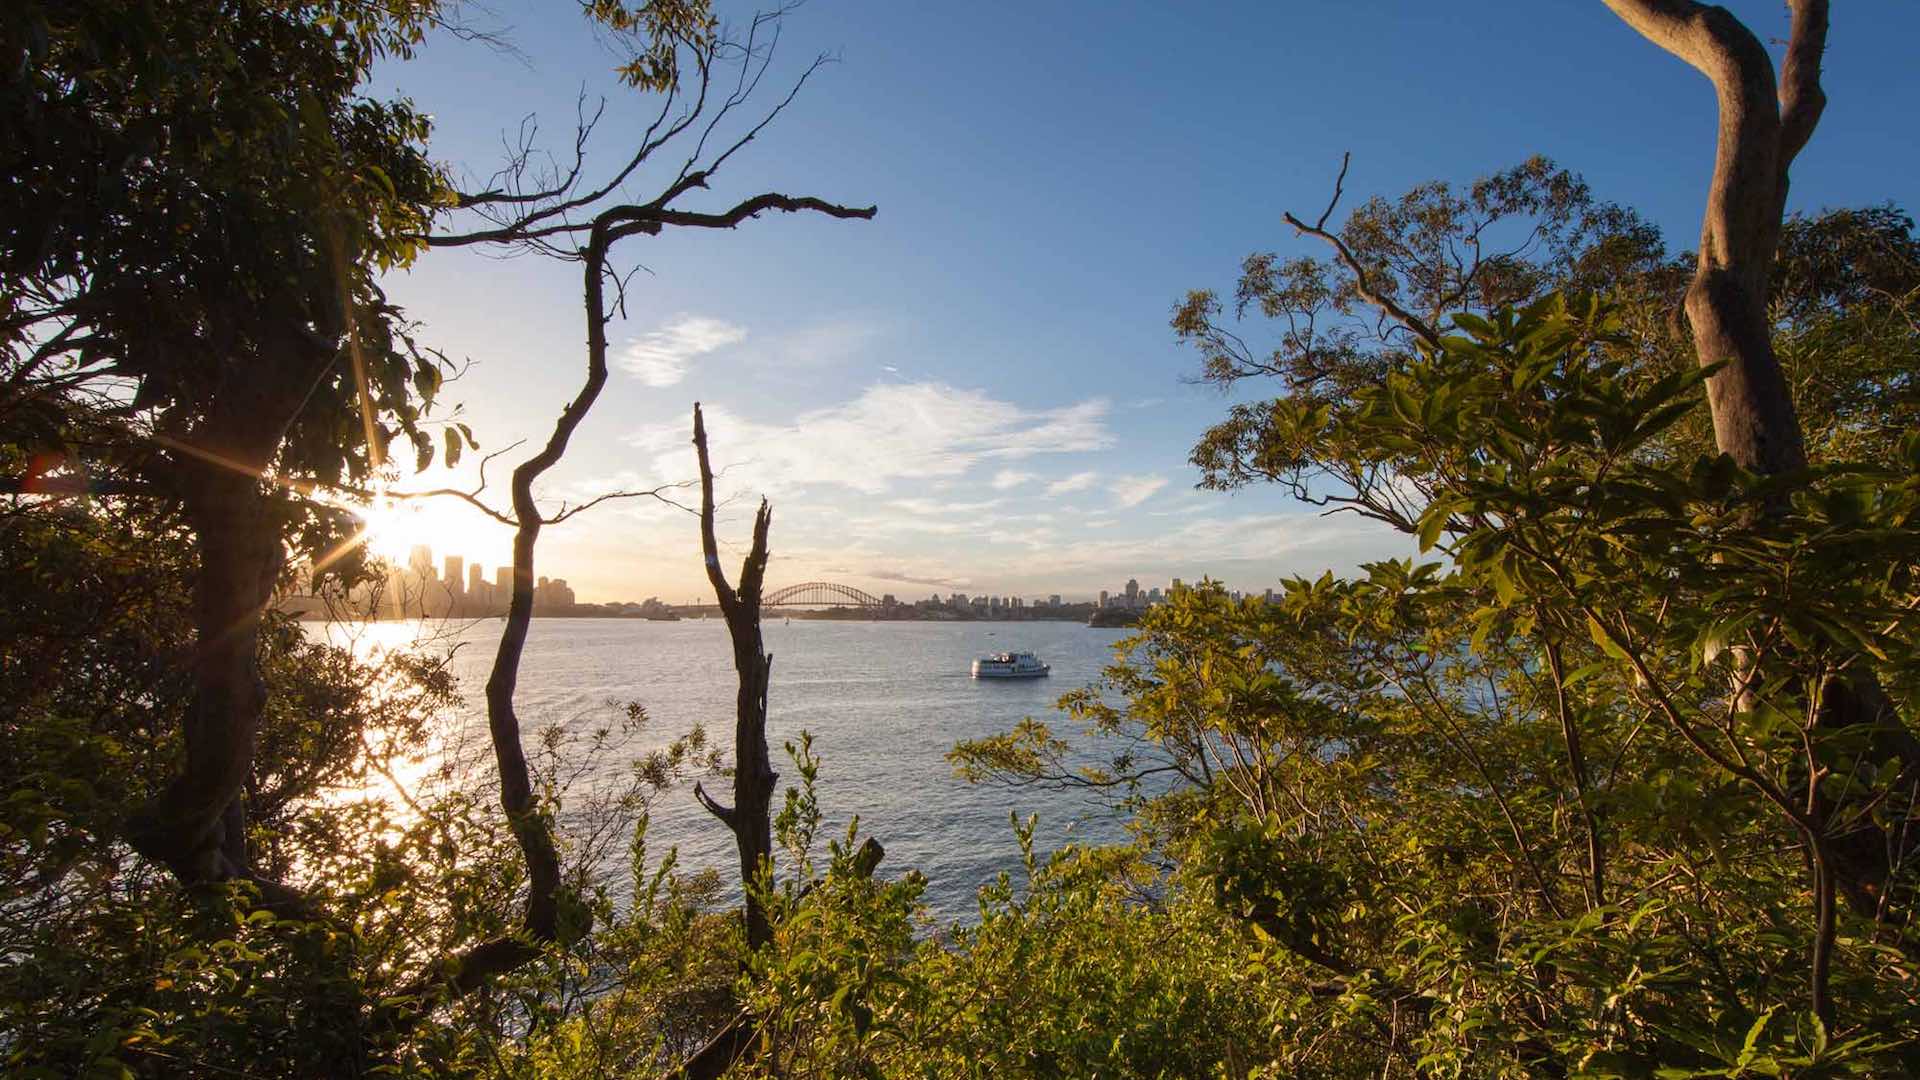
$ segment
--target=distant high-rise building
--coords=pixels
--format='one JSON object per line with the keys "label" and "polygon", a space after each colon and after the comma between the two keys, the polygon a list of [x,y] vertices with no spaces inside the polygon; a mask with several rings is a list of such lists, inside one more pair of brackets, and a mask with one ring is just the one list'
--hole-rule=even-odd
{"label": "distant high-rise building", "polygon": [[1062,599],[1061,594],[1050,594],[1048,600],[1048,606],[1056,608],[1062,606]]}
{"label": "distant high-rise building", "polygon": [[1098,607],[1105,608],[1109,606],[1109,592],[1103,588],[1098,595]]}
{"label": "distant high-rise building", "polygon": [[381,599],[381,616],[405,618],[411,614],[413,608],[409,601],[410,593],[406,575],[403,571],[397,568],[389,568]]}
{"label": "distant high-rise building", "polygon": [[426,578],[432,575],[433,558],[431,547],[427,545],[415,545],[410,552],[408,563],[409,568],[419,577]]}
{"label": "distant high-rise building", "polygon": [[444,561],[444,584],[449,591],[457,595],[464,591],[465,583],[465,566],[463,557],[456,555],[447,555]]}
{"label": "distant high-rise building", "polygon": [[1140,595],[1140,587],[1137,579],[1130,578],[1126,583],[1125,592],[1128,607],[1139,607]]}
{"label": "distant high-rise building", "polygon": [[1182,580],[1178,578],[1172,578],[1170,583],[1169,592],[1176,592],[1183,588]]}
{"label": "distant high-rise building", "polygon": [[513,571],[511,566],[501,566],[496,569],[495,580],[495,587],[500,599],[503,603],[510,597],[513,586]]}

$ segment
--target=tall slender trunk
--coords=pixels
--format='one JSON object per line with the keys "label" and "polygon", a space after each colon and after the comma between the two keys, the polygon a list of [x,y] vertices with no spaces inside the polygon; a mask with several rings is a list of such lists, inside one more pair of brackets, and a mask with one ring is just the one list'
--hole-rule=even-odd
{"label": "tall slender trunk", "polygon": [[743,565],[738,590],[729,584],[720,566],[714,520],[713,479],[701,409],[695,404],[693,437],[702,484],[701,527],[705,568],[729,630],[737,676],[734,789],[733,807],[720,807],[696,785],[696,795],[735,835],[745,899],[745,921],[749,949],[757,951],[772,940],[772,929],[755,887],[772,867],[771,800],[778,776],[772,769],[766,735],[767,699],[772,657],[765,652],[759,613],[768,549],[771,509],[763,499],[756,516],[751,549]]}
{"label": "tall slender trunk", "polygon": [[[527,865],[528,893],[520,929],[480,944],[443,962],[401,997],[428,997],[436,991],[456,998],[533,959],[557,934],[561,885],[560,864],[551,821],[542,812],[534,793],[515,702],[519,671],[530,626],[535,594],[535,550],[544,519],[533,494],[533,484],[563,457],[572,436],[591,409],[607,381],[604,286],[609,239],[606,224],[596,222],[583,255],[588,375],[557,421],[543,449],[516,467],[511,480],[511,500],[516,527],[513,545],[512,590],[500,639],[485,690],[489,731],[499,776],[500,803]],[[386,1018],[396,1026],[411,1025],[423,1014],[415,1007]]]}

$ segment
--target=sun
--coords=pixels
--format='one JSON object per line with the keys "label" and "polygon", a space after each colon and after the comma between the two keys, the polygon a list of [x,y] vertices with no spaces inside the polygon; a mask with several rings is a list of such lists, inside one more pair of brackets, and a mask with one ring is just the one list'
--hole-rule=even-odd
{"label": "sun", "polygon": [[470,562],[492,552],[495,526],[467,507],[447,499],[406,499],[382,498],[367,506],[354,508],[364,524],[364,542],[369,553],[398,565],[405,565],[417,547],[430,547],[436,565],[448,555],[459,556]]}

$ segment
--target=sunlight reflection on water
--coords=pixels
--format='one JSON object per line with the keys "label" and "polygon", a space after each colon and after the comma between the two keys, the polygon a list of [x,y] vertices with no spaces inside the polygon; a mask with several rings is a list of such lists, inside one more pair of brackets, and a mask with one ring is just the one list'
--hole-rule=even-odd
{"label": "sunlight reflection on water", "polygon": [[[1058,695],[1092,682],[1126,630],[1092,629],[1076,623],[866,623],[801,620],[765,626],[767,648],[774,658],[768,729],[777,771],[793,778],[782,744],[809,730],[821,759],[822,847],[857,814],[863,831],[886,846],[885,876],[916,868],[929,877],[928,901],[940,922],[973,919],[977,886],[1019,864],[1008,815],[1040,815],[1039,846],[1123,840],[1121,819],[1096,796],[969,785],[954,776],[943,755],[955,742],[1007,730],[1025,716],[1044,718],[1065,733],[1073,724],[1051,711]],[[635,699],[646,707],[651,721],[640,731],[616,735],[615,754],[601,769],[618,771],[697,724],[730,750],[735,681],[724,623],[714,619],[659,623],[637,620],[539,619],[530,630],[516,703],[531,754],[537,729],[551,724],[576,734],[617,722],[617,703]],[[465,784],[492,783],[482,691],[502,623],[483,619],[472,622],[405,621],[329,627],[328,639],[370,659],[392,649],[419,648],[446,655],[463,699],[431,752],[394,773],[402,785],[416,783],[451,763]],[[730,880],[734,859],[731,836],[696,805],[689,784],[665,793],[653,806],[648,848],[657,855],[677,845],[682,872],[714,867]],[[977,681],[968,677],[968,662],[982,652],[1032,650],[1054,667],[1050,680]],[[376,781],[365,794],[391,795],[391,785]]]}

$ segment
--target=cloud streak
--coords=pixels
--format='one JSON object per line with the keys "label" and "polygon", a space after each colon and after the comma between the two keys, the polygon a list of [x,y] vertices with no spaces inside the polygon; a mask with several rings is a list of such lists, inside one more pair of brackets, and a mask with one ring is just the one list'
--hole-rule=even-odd
{"label": "cloud streak", "polygon": [[[745,419],[717,404],[709,405],[706,416],[717,465],[737,464],[737,475],[764,492],[832,485],[869,495],[886,493],[899,483],[958,477],[988,463],[1110,448],[1116,442],[1106,423],[1110,403],[1098,398],[1050,409],[1029,409],[976,391],[934,382],[874,384],[849,401],[802,413],[788,423],[764,424]],[[678,421],[633,433],[627,443],[658,455],[655,468],[663,477],[684,466],[685,424]]]}
{"label": "cloud streak", "polygon": [[692,361],[699,357],[745,340],[747,333],[745,328],[722,320],[703,316],[681,315],[664,326],[630,341],[620,354],[617,361],[622,368],[650,387],[669,387],[682,381]]}
{"label": "cloud streak", "polygon": [[1093,471],[1083,471],[1050,483],[1045,490],[1047,495],[1054,496],[1085,490],[1092,487],[1098,479],[1098,473]]}
{"label": "cloud streak", "polygon": [[1164,477],[1148,474],[1119,476],[1108,484],[1108,491],[1112,493],[1119,508],[1131,508],[1140,505],[1166,485],[1168,481]]}

